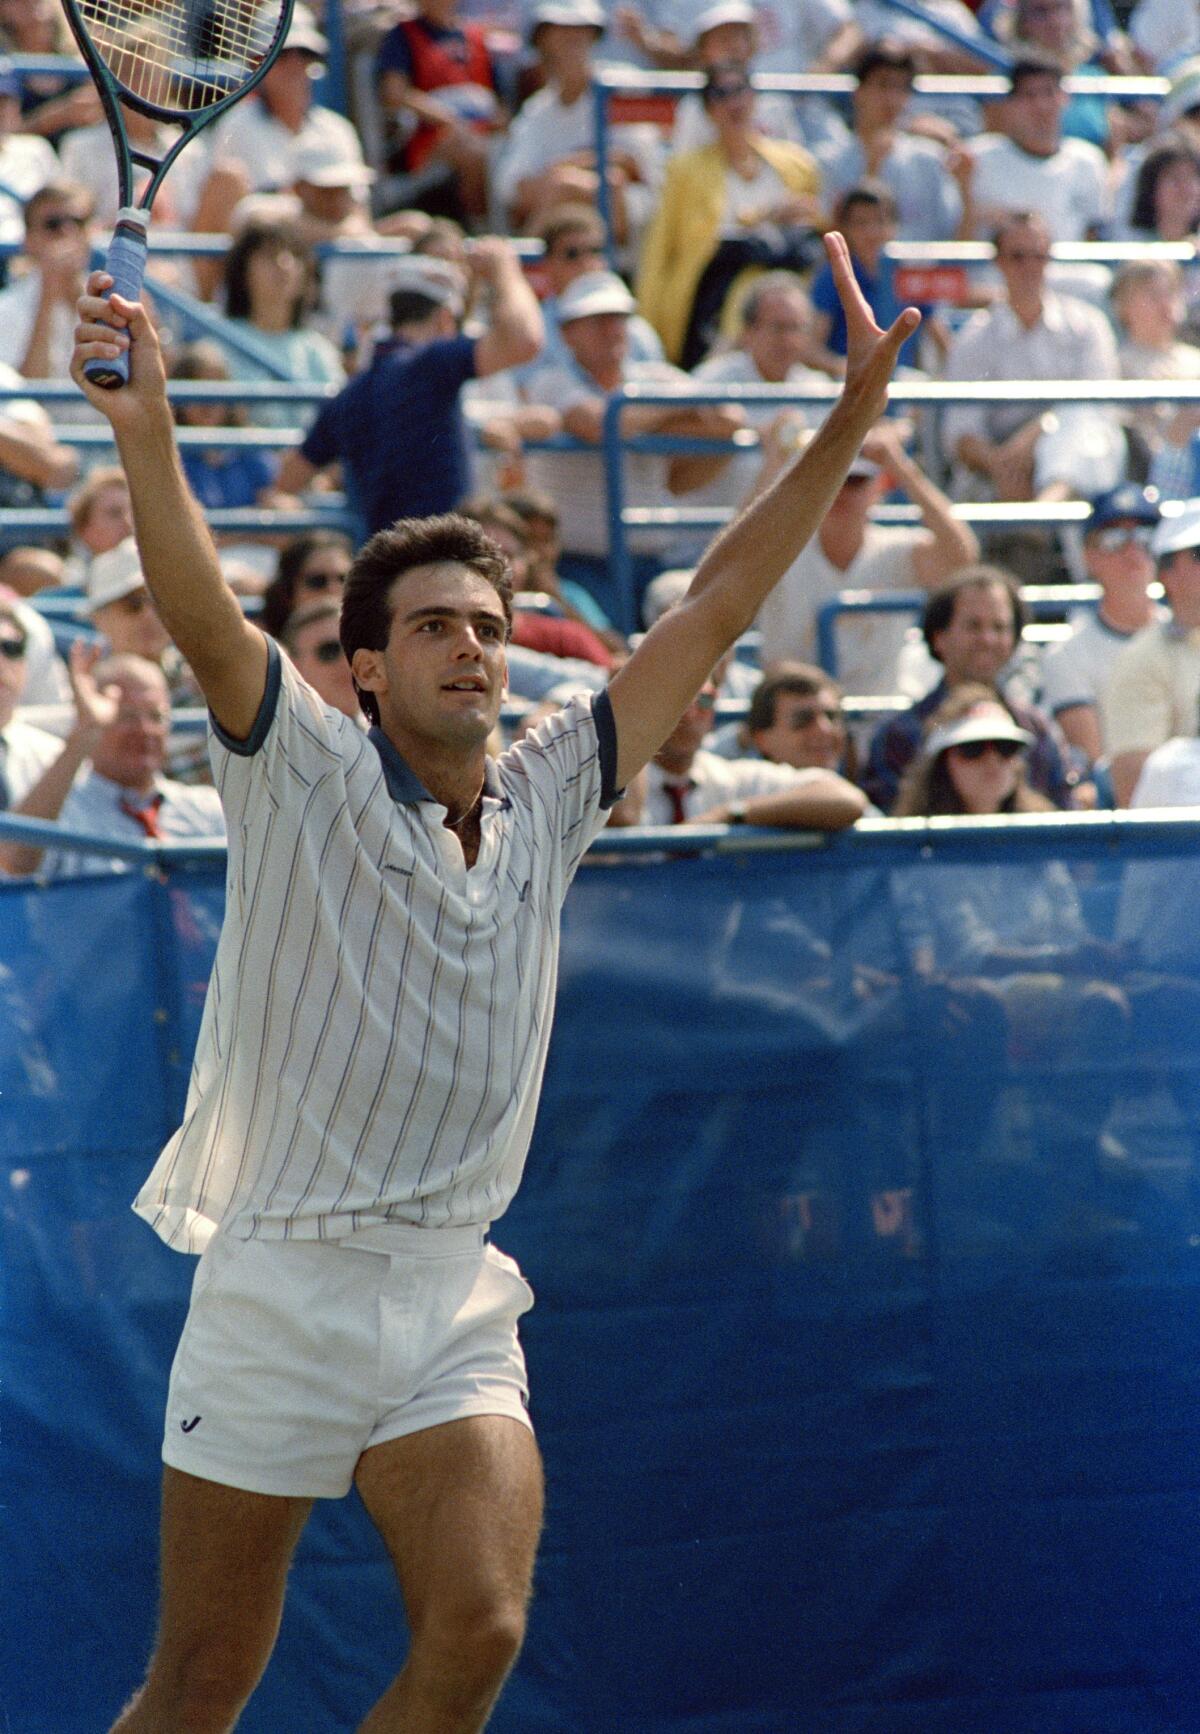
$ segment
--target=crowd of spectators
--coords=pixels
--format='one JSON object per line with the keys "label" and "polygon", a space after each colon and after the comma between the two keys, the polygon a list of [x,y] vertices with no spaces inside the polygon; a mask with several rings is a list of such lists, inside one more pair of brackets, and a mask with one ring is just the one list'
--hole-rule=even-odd
{"label": "crowd of spectators", "polygon": [[[819,531],[779,584],[750,639],[713,677],[617,814],[617,823],[753,823],[837,830],[866,815],[1002,812],[1191,800],[1200,675],[1200,407],[1172,398],[1126,404],[972,396],[972,386],[1025,381],[1200,381],[1200,24],[1141,0],[1120,29],[1105,0],[934,1],[946,34],[874,0],[750,4],[748,0],[416,0],[384,12],[344,7],[345,90],[329,87],[327,22],[300,3],[282,52],[258,91],[182,155],[156,210],[158,224],[229,237],[223,255],[158,261],[169,295],[156,305],[175,381],[312,386],[313,401],[181,402],[186,475],[208,509],[302,510],[341,500],[361,536],[404,516],[465,511],[505,549],[517,579],[508,722],[608,678],[655,610],[680,597],[720,518],[775,478],[817,427],[844,365],[845,329],[819,238],[834,225],[846,234],[859,284],[882,325],[915,297],[926,317],[903,357],[902,380],[946,380],[964,391],[944,412],[891,413],[870,435]],[[0,566],[0,807],[127,836],[219,834],[190,677],[159,623],[141,572],[123,477],[71,424],[96,422],[83,400],[37,402],[39,384],[66,379],[76,295],[116,207],[111,156],[92,88],[67,72],[37,79],[0,62],[0,237],[10,248],[0,302],[0,494],[3,508],[69,501],[69,536],[10,547]],[[264,525],[220,540],[228,578],[328,705],[361,716],[337,635],[339,593],[355,540],[329,529],[283,538]],[[644,510],[628,534],[636,619],[614,578],[603,440],[609,394],[632,385],[809,389],[809,402],[629,403],[620,414],[623,437],[671,436],[623,453],[625,506]],[[597,160],[591,90],[597,67],[698,71],[703,87],[675,101],[615,96],[606,159]],[[0,0],[0,49],[68,54],[51,0]],[[894,241],[994,243],[987,268],[903,273]],[[987,73],[999,47],[1012,65],[999,99],[917,90],[924,72]],[[1161,101],[1066,91],[1065,75],[1154,72],[1168,81]],[[851,73],[848,98],[760,91],[757,73]],[[5,872],[75,872],[80,856],[12,843],[0,855]],[[978,534],[961,508],[987,500],[1031,511],[1015,530]],[[1088,583],[1078,603],[1030,614],[1027,588],[1048,578]],[[821,610],[847,590],[894,605],[838,618],[831,667]],[[1133,242],[1119,266],[1062,257],[1064,243]],[[1076,500],[1088,502],[1079,532],[1039,528]],[[667,507],[704,508],[705,527],[673,522]],[[880,521],[886,505],[909,507],[909,522]]]}

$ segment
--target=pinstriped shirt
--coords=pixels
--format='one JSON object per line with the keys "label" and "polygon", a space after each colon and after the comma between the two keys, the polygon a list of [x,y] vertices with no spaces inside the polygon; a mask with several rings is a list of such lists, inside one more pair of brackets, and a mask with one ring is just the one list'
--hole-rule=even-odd
{"label": "pinstriped shirt", "polygon": [[605,821],[615,770],[615,727],[606,694],[577,699],[487,769],[478,860],[470,870],[438,804],[379,730],[367,734],[326,706],[272,647],[264,705],[246,743],[231,741],[214,724],[210,750],[230,834],[226,915],[207,998],[182,1126],[164,1150],[133,1206],[172,1247],[199,1252],[218,1226],[240,1238],[335,1239],[373,1224],[485,1225],[503,1212],[519,1184],[533,1126],[553,1015],[561,902],[585,849]]}

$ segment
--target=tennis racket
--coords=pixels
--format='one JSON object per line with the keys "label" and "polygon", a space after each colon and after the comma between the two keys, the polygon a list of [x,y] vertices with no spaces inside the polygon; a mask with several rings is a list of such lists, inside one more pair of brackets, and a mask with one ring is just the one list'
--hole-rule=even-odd
{"label": "tennis racket", "polygon": [[[181,150],[203,129],[255,86],[276,59],[291,20],[293,0],[62,0],[68,22],[97,88],[116,149],[120,208],[104,267],[113,279],[111,290],[132,301],[139,298],[146,264],[149,216],[156,192]],[[121,107],[122,102],[152,120],[183,128],[162,154],[131,147]],[[114,390],[129,380],[128,352],[113,360],[94,359],[85,365],[86,378],[101,387]],[[148,169],[151,178],[134,205],[134,165]]]}

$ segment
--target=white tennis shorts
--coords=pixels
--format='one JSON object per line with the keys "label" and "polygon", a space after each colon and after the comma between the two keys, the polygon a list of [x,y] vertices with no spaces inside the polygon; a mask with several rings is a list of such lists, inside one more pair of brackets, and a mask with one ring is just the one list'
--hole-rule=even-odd
{"label": "white tennis shorts", "polygon": [[534,1298],[515,1261],[484,1242],[484,1229],[420,1229],[387,1224],[336,1242],[241,1240],[217,1233],[202,1256],[194,1280],[190,1308],[171,1373],[162,1459],[181,1471],[251,1491],[301,1497],[341,1497],[350,1489],[357,1460],[366,1449],[394,1438],[467,1416],[505,1414],[529,1426],[526,1369],[515,1326]]}

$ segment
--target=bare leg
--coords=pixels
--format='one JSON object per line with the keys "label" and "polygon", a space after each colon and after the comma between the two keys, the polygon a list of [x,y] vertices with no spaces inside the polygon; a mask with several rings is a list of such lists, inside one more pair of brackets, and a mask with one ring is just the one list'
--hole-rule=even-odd
{"label": "bare leg", "polygon": [[401,1674],[361,1726],[360,1734],[472,1734],[482,1729],[521,1646],[543,1506],[541,1458],[531,1433],[517,1421],[503,1415],[465,1418],[372,1448],[361,1457],[356,1477],[358,1489],[392,1556],[404,1597],[413,1642]]}
{"label": "bare leg", "polygon": [[259,1495],[204,1480],[168,1467],[164,1470],[162,1517],[162,1577],[160,1629],[146,1682],[115,1725],[112,1734],[224,1734],[232,1728],[265,1668],[278,1633],[289,1561],[312,1505],[312,1500]]}

